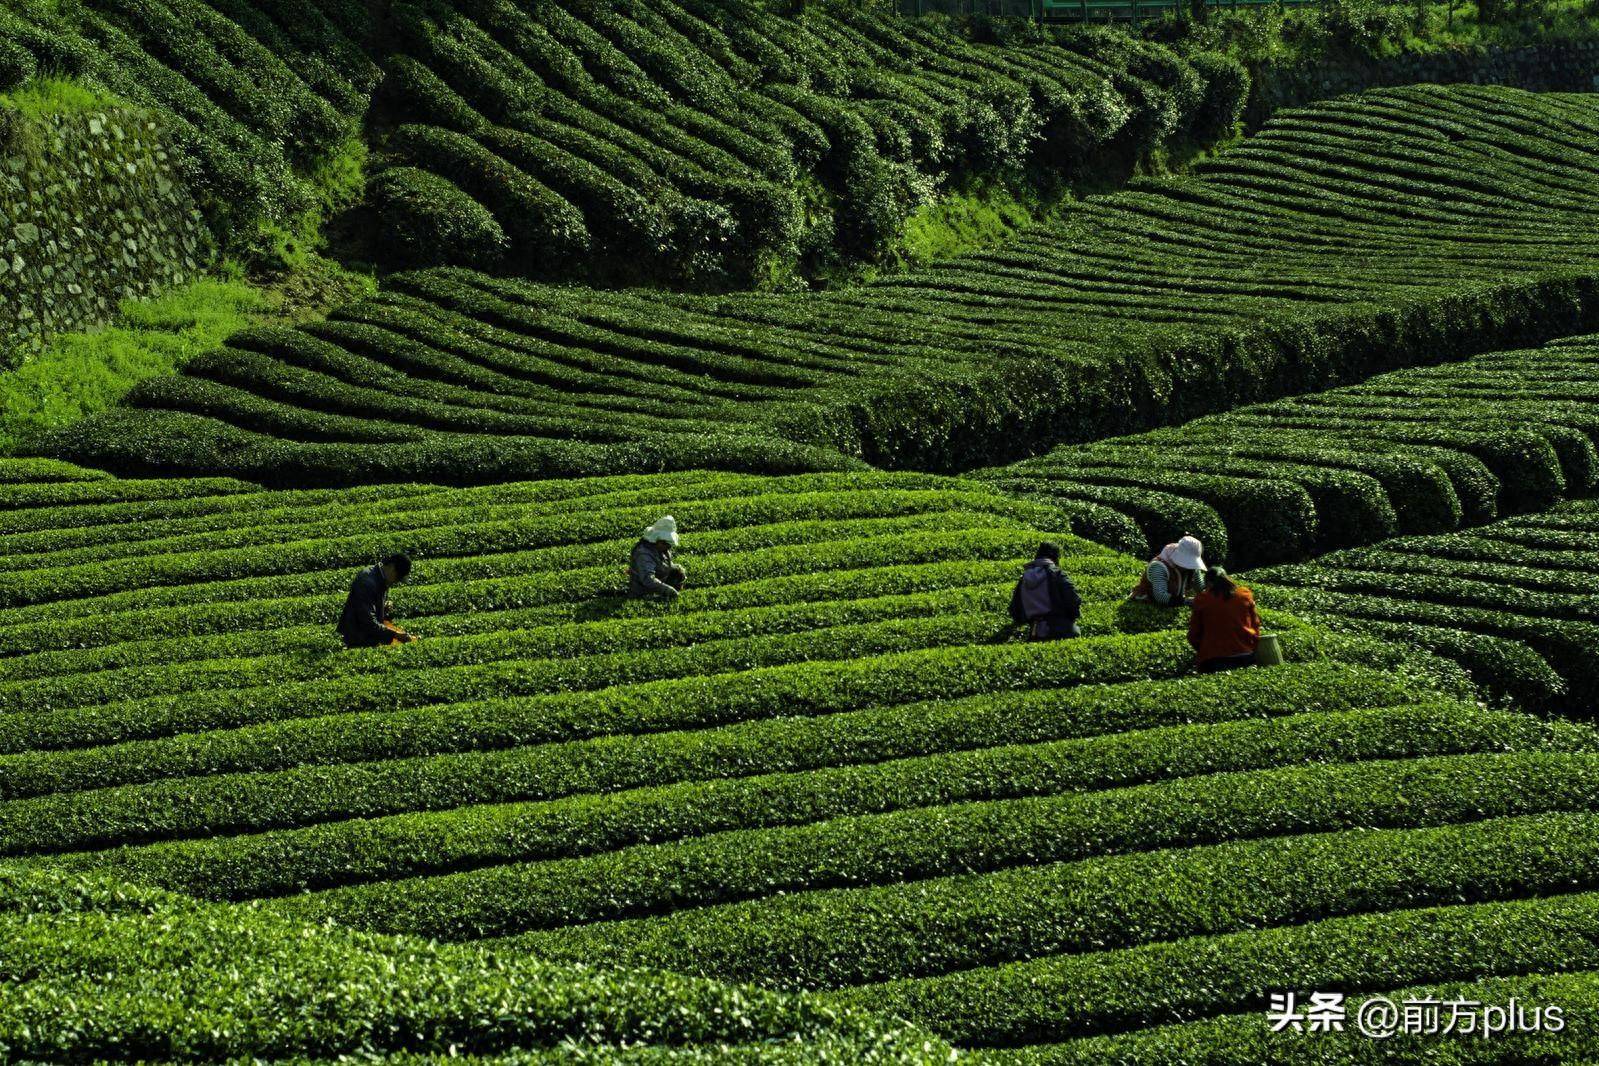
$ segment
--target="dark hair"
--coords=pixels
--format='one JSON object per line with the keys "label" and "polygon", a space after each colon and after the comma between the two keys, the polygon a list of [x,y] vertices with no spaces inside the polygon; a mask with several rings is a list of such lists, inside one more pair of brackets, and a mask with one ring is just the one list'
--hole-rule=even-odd
{"label": "dark hair", "polygon": [[1230,599],[1237,588],[1236,584],[1230,577],[1225,569],[1218,567],[1212,570],[1207,584],[1208,588],[1223,599]]}
{"label": "dark hair", "polygon": [[1056,542],[1045,541],[1040,544],[1035,554],[1035,558],[1042,558],[1049,559],[1058,563],[1061,557],[1061,548]]}
{"label": "dark hair", "polygon": [[409,575],[412,567],[411,560],[404,553],[395,553],[384,557],[381,561],[381,565],[391,567],[394,571],[397,578],[403,580]]}

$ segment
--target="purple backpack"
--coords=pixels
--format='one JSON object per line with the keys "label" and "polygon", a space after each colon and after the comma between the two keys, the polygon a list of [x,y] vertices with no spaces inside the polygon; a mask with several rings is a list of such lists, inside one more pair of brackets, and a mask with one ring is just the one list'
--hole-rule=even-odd
{"label": "purple backpack", "polygon": [[1038,621],[1050,615],[1054,609],[1050,587],[1051,567],[1041,564],[1030,564],[1024,571],[1020,583],[1022,608],[1028,621]]}

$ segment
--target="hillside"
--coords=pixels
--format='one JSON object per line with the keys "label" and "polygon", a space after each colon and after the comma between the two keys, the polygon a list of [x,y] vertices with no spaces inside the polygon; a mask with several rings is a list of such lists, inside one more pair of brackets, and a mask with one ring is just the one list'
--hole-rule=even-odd
{"label": "hillside", "polygon": [[846,467],[855,456],[879,465],[939,469],[1010,459],[1055,441],[1084,441],[1421,362],[1592,328],[1595,239],[1589,218],[1596,146],[1593,98],[1471,87],[1383,90],[1287,113],[1250,142],[1181,177],[1090,200],[1006,245],[857,289],[803,296],[740,294],[714,297],[540,286],[465,272],[435,271],[394,277],[381,294],[303,330],[246,332],[176,376],[141,384],[122,409],[82,423],[53,446],[64,457],[127,472],[223,472],[257,480],[322,483],[379,478],[463,481],[719,466],[776,473]]}
{"label": "hillside", "polygon": [[[1599,672],[1592,665],[1599,473],[1599,92],[1565,91],[1599,76],[1599,17],[1578,2],[1209,6],[1125,26],[901,14],[881,0],[13,0],[0,9],[0,937],[0,1062],[345,1063],[1114,1064],[1572,1063],[1599,1060]],[[1260,594],[1159,607],[1128,597],[1153,551],[1192,533]],[[345,649],[334,629],[353,578],[397,551],[415,561],[389,598],[415,643]],[[1036,643],[1008,607],[1043,541],[1083,599],[1072,640]],[[643,530],[670,513],[688,578],[675,598],[629,597],[627,563]],[[1343,1030],[1276,1031],[1273,999],[1346,996]],[[1365,1035],[1360,1007],[1390,999],[1438,1006],[1434,1031]],[[1422,84],[1439,69],[1482,84]],[[1327,85],[1398,85],[1332,97]]]}
{"label": "hillside", "polygon": [[504,1062],[638,1061],[744,1061],[928,1063],[942,1057],[928,1036],[804,998],[763,993],[661,974],[603,974],[500,953],[302,925],[258,910],[220,907],[102,877],[64,875],[10,864],[0,870],[0,925],[6,933],[0,968],[8,992],[0,1006],[0,1039],[8,1055],[39,1060],[218,1061],[237,1058],[333,1061],[352,1054],[363,1061],[418,1062],[469,1054]]}
{"label": "hillside", "polygon": [[937,193],[984,181],[1022,183],[1045,192],[1096,166],[1124,166],[1176,140],[1212,141],[1227,135],[1242,106],[1248,80],[1238,65],[1211,54],[1189,63],[1162,46],[1091,31],[1023,32],[981,41],[952,23],[921,24],[838,4],[792,14],[728,0],[617,4],[575,0],[524,5],[495,0],[405,0],[377,5],[276,0],[28,0],[0,16],[0,93],[40,71],[65,74],[149,111],[179,150],[185,177],[224,245],[250,257],[291,255],[330,222],[341,251],[389,267],[453,263],[545,277],[705,286],[780,284],[889,255],[905,222]]}
{"label": "hillside", "polygon": [[1538,349],[1487,353],[1438,366],[1397,371],[1351,386],[1228,411],[1172,428],[1060,449],[1035,459],[982,472],[982,479],[1010,492],[1068,509],[1099,541],[1128,544],[1138,554],[1152,553],[1187,532],[1202,536],[1211,560],[1239,567],[1285,562],[1403,534],[1441,534],[1510,514],[1542,511],[1564,497],[1590,495],[1599,477],[1598,433],[1592,388],[1598,352],[1589,338],[1566,338]]}
{"label": "hillside", "polygon": [[[1467,935],[1504,917],[1593,919],[1571,892],[1599,876],[1588,845],[1597,751],[1591,731],[1473,705],[1460,675],[1439,661],[1273,616],[1291,661],[1270,670],[1195,679],[1171,615],[1122,600],[1136,567],[1128,557],[1069,538],[1067,565],[1087,600],[1083,639],[1061,647],[1011,643],[998,623],[1016,566],[1050,527],[1051,515],[968,483],[913,474],[765,478],[704,474],[530,483],[465,490],[415,486],[333,492],[264,491],[230,480],[120,481],[57,465],[11,462],[2,512],[0,852],[38,865],[107,873],[220,901],[258,900],[262,922],[337,920],[363,929],[485,943],[495,955],[661,968],[840,997],[917,1021],[958,1044],[981,1047],[1156,1036],[1173,1015],[1198,1024],[1246,1008],[1256,962],[1301,941],[1354,936],[1370,952],[1411,940],[1418,920]],[[353,567],[397,543],[426,560],[394,599],[417,645],[339,656],[325,621]],[[1549,937],[1469,957],[1415,950],[1403,965],[1343,972],[1361,988],[1581,969],[1584,959]],[[621,600],[618,564],[633,536],[663,508],[678,516],[695,591],[675,608]],[[1093,1005],[1046,992],[1093,970],[1125,990]],[[1162,978],[1188,967],[1188,944],[1223,968],[1175,998]],[[1313,951],[1272,979],[1317,984],[1329,973]]]}
{"label": "hillside", "polygon": [[[1020,34],[1007,46],[845,5],[822,6],[785,19],[758,5],[702,0],[660,4],[575,2],[524,6],[500,0],[437,0],[395,5],[392,33],[397,42],[379,103],[380,149],[393,167],[373,207],[383,216],[384,241],[394,260],[508,267],[518,273],[695,285],[756,282],[845,259],[880,259],[904,222],[941,182],[1047,173],[1056,184],[1081,173],[1095,152],[1135,158],[1178,136],[1214,140],[1236,120],[1246,80],[1217,56],[1202,72],[1163,49],[1086,33]],[[492,215],[449,246],[428,240],[438,214],[481,215]]]}

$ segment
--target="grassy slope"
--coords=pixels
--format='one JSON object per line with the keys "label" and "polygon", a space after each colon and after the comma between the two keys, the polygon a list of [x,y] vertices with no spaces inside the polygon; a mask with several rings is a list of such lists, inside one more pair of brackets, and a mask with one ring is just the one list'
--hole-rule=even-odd
{"label": "grassy slope", "polygon": [[273,280],[247,280],[236,271],[202,278],[155,298],[124,300],[108,324],[52,337],[44,350],[13,371],[0,374],[0,456],[33,452],[44,436],[116,404],[140,381],[180,371],[190,360],[221,345],[228,337],[247,328],[318,318],[331,307],[372,291],[371,279],[343,270],[327,260],[304,257],[294,270]]}
{"label": "grassy slope", "polygon": [[[462,183],[440,210],[482,199],[512,238],[513,268],[559,278],[590,277],[702,286],[740,284],[883,255],[898,228],[940,183],[1016,179],[1035,162],[1057,170],[1063,136],[1087,154],[1106,150],[1124,123],[1147,127],[1139,143],[1120,146],[1134,158],[1179,133],[1222,133],[1239,101],[1217,102],[1216,130],[1193,128],[1204,81],[1160,45],[1022,32],[1002,46],[945,23],[910,24],[854,8],[819,7],[797,15],[710,0],[621,8],[412,0],[375,14],[362,5],[226,0],[86,0],[60,8],[29,4],[0,16],[0,90],[31,73],[66,74],[153,111],[184,157],[191,185],[226,251],[247,258],[274,257],[276,243],[316,241],[329,180],[371,149],[380,167],[397,162],[434,171],[436,189]],[[412,220],[373,201],[383,217],[342,231],[345,237],[394,236]],[[413,152],[417,138],[388,136],[400,124],[454,137],[454,149]],[[460,241],[411,248],[433,262],[478,262]],[[803,180],[823,191],[803,223],[793,187]],[[399,244],[355,242],[382,259]]]}
{"label": "grassy slope", "polygon": [[14,371],[0,375],[0,454],[17,453],[43,432],[62,427],[114,404],[139,380],[179,370],[194,356],[217,346],[233,333],[269,318],[268,296],[264,289],[242,282],[207,278],[154,299],[124,301],[110,325],[53,337],[46,349]]}
{"label": "grassy slope", "polygon": [[0,92],[0,106],[26,118],[55,114],[101,110],[118,104],[114,97],[70,79],[46,76],[30,79],[5,92]]}

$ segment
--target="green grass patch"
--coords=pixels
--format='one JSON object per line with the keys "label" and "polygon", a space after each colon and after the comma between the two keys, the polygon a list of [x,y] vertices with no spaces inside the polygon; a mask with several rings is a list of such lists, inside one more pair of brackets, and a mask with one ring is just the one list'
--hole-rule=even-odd
{"label": "green grass patch", "polygon": [[955,191],[917,210],[905,223],[898,249],[898,257],[907,264],[917,265],[994,246],[1031,224],[1048,208],[1035,197],[1024,199],[1002,185],[991,185],[966,191]]}
{"label": "green grass patch", "polygon": [[329,308],[372,294],[375,281],[314,253],[304,252],[295,268],[265,283],[248,279],[236,263],[224,262],[218,275],[201,278],[154,298],[124,300],[109,324],[53,337],[42,352],[0,377],[0,455],[22,454],[35,445],[40,435],[115,405],[140,381],[177,371],[242,328],[273,323],[291,323],[322,317]]}
{"label": "green grass patch", "polygon": [[[357,135],[350,135],[314,163],[305,176],[311,199],[305,209],[284,222],[262,220],[240,255],[247,269],[254,275],[278,276],[325,273],[326,264],[318,263],[319,255],[343,239],[340,233],[330,233],[342,214],[360,202],[365,191],[368,144]],[[341,249],[329,253],[343,258]]]}
{"label": "green grass patch", "polygon": [[28,80],[11,91],[0,94],[0,106],[19,113],[25,117],[38,117],[46,115],[103,110],[119,106],[120,102],[114,97],[73,80],[56,77],[37,77]]}
{"label": "green grass patch", "polygon": [[282,297],[238,279],[203,278],[154,299],[124,301],[109,326],[59,335],[38,355],[12,372],[0,376],[0,454],[13,454],[40,432],[60,427],[115,403],[138,381],[177,369],[194,356],[218,344],[231,333],[271,316],[282,304]]}

